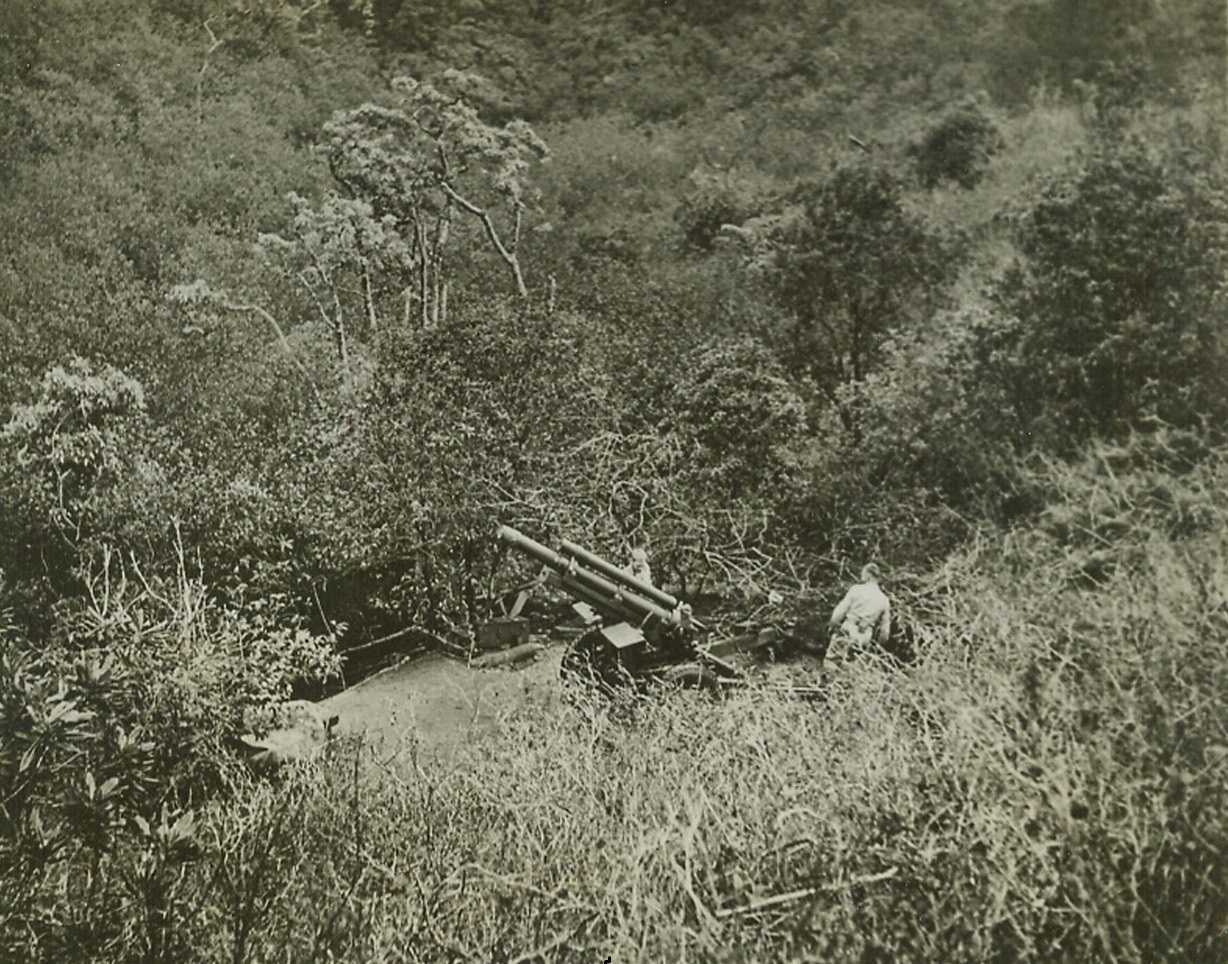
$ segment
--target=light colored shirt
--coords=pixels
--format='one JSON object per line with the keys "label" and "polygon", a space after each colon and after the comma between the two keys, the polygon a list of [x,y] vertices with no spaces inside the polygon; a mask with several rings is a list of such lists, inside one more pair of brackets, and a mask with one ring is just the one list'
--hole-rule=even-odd
{"label": "light colored shirt", "polygon": [[852,622],[860,633],[867,633],[873,630],[876,638],[880,641],[884,641],[889,637],[891,620],[889,600],[880,588],[877,582],[872,581],[853,585],[833,613],[831,621],[835,625],[844,622]]}
{"label": "light colored shirt", "polygon": [[632,576],[651,585],[653,581],[651,569],[648,560],[647,552],[641,548],[632,549],[631,561],[624,571],[628,572]]}

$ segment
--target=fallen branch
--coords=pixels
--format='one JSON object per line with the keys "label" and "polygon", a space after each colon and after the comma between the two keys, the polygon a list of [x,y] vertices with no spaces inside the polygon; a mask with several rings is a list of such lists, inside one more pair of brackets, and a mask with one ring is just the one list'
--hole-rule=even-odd
{"label": "fallen branch", "polygon": [[745,904],[716,911],[715,916],[719,919],[726,919],[740,914],[753,913],[805,899],[826,892],[832,892],[850,887],[879,882],[897,876],[899,868],[895,867],[878,874],[854,878],[840,883],[823,885],[752,900]]}
{"label": "fallen branch", "polygon": [[415,633],[430,636],[438,640],[436,636],[416,626],[411,626],[367,642],[339,651],[339,655],[346,656],[373,648],[383,644],[389,643]]}

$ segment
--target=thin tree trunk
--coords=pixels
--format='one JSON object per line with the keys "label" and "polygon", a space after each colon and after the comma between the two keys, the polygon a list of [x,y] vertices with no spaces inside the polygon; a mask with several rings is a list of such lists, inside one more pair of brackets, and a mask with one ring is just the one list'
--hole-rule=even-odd
{"label": "thin tree trunk", "polygon": [[373,289],[369,263],[364,260],[363,271],[364,292],[371,334],[372,344],[378,344],[378,326],[376,312],[373,297]]}
{"label": "thin tree trunk", "polygon": [[514,248],[506,247],[500,238],[488,211],[470,202],[457,193],[450,185],[445,182],[442,186],[446,194],[462,208],[479,219],[483,225],[489,241],[506,264],[512,273],[518,295],[527,300],[529,295]]}
{"label": "thin tree trunk", "polygon": [[306,379],[318,401],[320,392],[313,382],[310,374],[297,356],[280,324],[268,311],[257,305],[251,304],[240,304],[227,300],[223,300],[219,303],[225,308],[239,312],[256,314],[272,326],[284,351]]}

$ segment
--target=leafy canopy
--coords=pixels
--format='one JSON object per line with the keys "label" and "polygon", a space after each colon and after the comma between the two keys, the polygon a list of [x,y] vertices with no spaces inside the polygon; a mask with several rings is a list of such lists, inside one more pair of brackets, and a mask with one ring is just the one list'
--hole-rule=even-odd
{"label": "leafy canopy", "polygon": [[517,256],[522,217],[530,197],[528,177],[533,160],[545,159],[549,151],[525,121],[514,121],[497,127],[484,122],[465,95],[480,84],[479,78],[457,71],[445,71],[443,79],[450,91],[404,76],[393,81],[399,99],[392,108],[372,103],[336,114],[326,126],[331,171],[336,181],[353,196],[370,201],[378,218],[391,213],[413,250],[419,292],[425,317],[428,304],[433,305],[429,317],[437,319],[444,259],[454,218],[459,212],[479,220],[487,240],[511,270],[519,294],[527,295]]}
{"label": "leafy canopy", "polygon": [[902,184],[893,174],[877,166],[855,166],[843,168],[825,182],[800,184],[789,196],[782,212],[747,222],[737,232],[752,245],[748,265],[762,276],[792,319],[788,333],[795,362],[808,371],[823,391],[831,393],[841,384],[862,379],[874,366],[885,333],[918,317],[935,301],[952,270],[951,246],[904,209]]}
{"label": "leafy canopy", "polygon": [[1027,260],[1015,267],[1002,286],[1001,303],[1018,321],[1011,338],[1013,393],[1020,416],[1047,435],[1077,438],[1095,430],[1117,431],[1152,415],[1181,424],[1228,411],[1223,382],[1226,361],[1224,279],[1228,261],[1228,205],[1219,179],[1164,168],[1140,143],[1125,142],[1098,146],[1081,168],[1055,177],[1019,228],[1019,245]]}

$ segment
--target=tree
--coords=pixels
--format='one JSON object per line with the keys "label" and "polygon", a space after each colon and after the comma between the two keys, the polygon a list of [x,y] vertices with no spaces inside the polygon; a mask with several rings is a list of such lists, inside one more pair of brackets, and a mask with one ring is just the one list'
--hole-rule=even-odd
{"label": "tree", "polygon": [[[329,196],[317,207],[293,192],[289,198],[296,208],[292,240],[276,234],[262,234],[258,242],[263,250],[305,295],[332,338],[339,362],[348,373],[350,364],[350,344],[356,331],[377,341],[380,325],[377,303],[380,291],[401,281],[413,257],[397,232],[393,215],[376,218],[370,202]],[[410,298],[404,297],[404,313],[409,316]]]}
{"label": "tree", "polygon": [[934,305],[954,265],[952,246],[933,234],[903,208],[900,182],[887,171],[873,167],[848,167],[837,172],[829,181],[801,185],[790,194],[782,212],[747,222],[735,232],[750,245],[749,267],[761,274],[790,315],[788,338],[793,361],[813,376],[819,389],[832,399],[839,385],[862,379],[874,368],[885,333],[923,315]]}
{"label": "tree", "polygon": [[167,482],[162,453],[148,423],[143,385],[110,365],[75,358],[44,373],[35,402],[13,406],[12,418],[0,428],[0,571],[7,571],[23,622],[39,624],[62,599],[80,592],[96,554],[144,549],[163,538],[167,520],[164,510],[174,496]]}
{"label": "tree", "polygon": [[1228,210],[1222,180],[1196,171],[1176,172],[1153,160],[1141,143],[1113,141],[1098,145],[1079,168],[1056,177],[1020,225],[1019,243],[1025,258],[1007,276],[999,294],[1002,305],[1017,320],[1013,331],[998,334],[999,347],[1008,358],[1012,397],[1022,420],[1061,445],[1094,431],[1120,431],[1152,415],[1184,425],[1228,413],[1222,377],[1226,366],[1224,277],[1228,264]]}
{"label": "tree", "polygon": [[0,443],[15,459],[12,483],[19,486],[26,517],[55,532],[70,546],[77,546],[89,532],[96,503],[105,489],[120,482],[132,453],[132,433],[145,416],[145,394],[141,385],[110,365],[96,366],[85,359],[73,358],[67,365],[54,367],[43,376],[39,399],[31,405],[16,406],[11,420],[0,431]]}
{"label": "tree", "polygon": [[[271,327],[285,356],[289,359],[318,398],[319,392],[311,373],[300,358],[290,340],[285,327],[266,309],[260,305],[236,298],[226,291],[214,288],[201,279],[193,282],[174,286],[169,293],[170,300],[195,313],[204,308],[213,307],[244,315],[252,315],[259,318]],[[340,343],[341,357],[345,357],[343,338]],[[194,320],[203,321],[199,314],[193,314]]]}
{"label": "tree", "polygon": [[927,131],[920,143],[911,146],[909,152],[913,159],[917,174],[924,187],[932,189],[948,179],[967,189],[975,187],[982,179],[991,157],[1003,147],[1001,134],[991,120],[977,106],[973,105],[950,113]]}
{"label": "tree", "polygon": [[390,216],[408,247],[413,284],[406,295],[416,301],[422,324],[437,323],[446,312],[449,280],[447,253],[457,215],[471,217],[509,271],[519,296],[528,296],[518,254],[523,219],[529,198],[528,174],[533,160],[547,157],[547,147],[524,121],[513,121],[498,128],[485,123],[465,97],[465,91],[477,87],[479,78],[449,70],[443,80],[459,93],[446,93],[431,84],[403,76],[392,83],[401,98],[394,108],[371,103],[335,115],[326,126],[332,175],[351,197],[369,202],[377,219]]}

